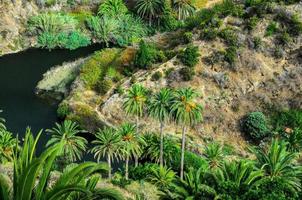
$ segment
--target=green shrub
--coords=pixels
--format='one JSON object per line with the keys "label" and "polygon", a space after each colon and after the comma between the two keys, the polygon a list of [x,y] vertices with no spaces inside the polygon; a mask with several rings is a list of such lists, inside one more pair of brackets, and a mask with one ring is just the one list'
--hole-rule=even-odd
{"label": "green shrub", "polygon": [[248,30],[254,30],[257,25],[259,21],[259,18],[256,16],[252,16],[254,17],[249,18],[246,23],[246,26]]}
{"label": "green shrub", "polygon": [[235,62],[237,58],[237,47],[233,46],[229,46],[231,47],[228,47],[224,53],[224,57],[225,61],[229,63],[230,65],[234,65]]}
{"label": "green shrub", "polygon": [[146,69],[151,67],[151,65],[161,61],[162,56],[159,54],[161,54],[159,50],[152,44],[144,42],[146,41],[141,41],[139,45],[139,48],[137,52],[134,60],[134,64],[136,67]]}
{"label": "green shrub", "polygon": [[252,112],[248,114],[243,121],[242,128],[243,131],[254,140],[257,141],[269,136],[270,132],[268,127],[265,115],[261,112]]}
{"label": "green shrub", "polygon": [[193,78],[195,74],[195,73],[194,69],[187,67],[182,67],[184,68],[180,69],[180,73],[182,77],[182,80],[185,81],[191,81]]}
{"label": "green shrub", "polygon": [[98,15],[103,16],[101,15],[106,15],[112,17],[121,16],[126,14],[127,12],[128,14],[128,9],[125,4],[122,0],[104,0],[100,5],[98,9]]}
{"label": "green shrub", "polygon": [[254,37],[253,40],[255,50],[256,49],[260,49],[262,45],[262,41],[260,37]]}
{"label": "green shrub", "polygon": [[158,164],[150,163],[145,163],[142,165],[140,165],[136,167],[133,167],[133,166],[129,168],[129,177],[134,180],[145,180],[150,175],[153,173],[153,170],[157,170],[159,169],[159,165]]}
{"label": "green shrub", "polygon": [[202,30],[200,36],[201,39],[208,40],[215,40],[213,39],[217,38],[218,34],[219,33],[217,28],[205,28],[203,29]]}
{"label": "green shrub", "polygon": [[276,33],[277,33],[279,29],[278,27],[278,23],[275,22],[274,21],[270,22],[271,23],[267,26],[266,30],[266,34],[264,35],[268,36],[271,36]]}
{"label": "green shrub", "polygon": [[278,111],[274,113],[273,113],[270,120],[274,130],[279,132],[283,132],[286,127],[293,129],[297,128],[302,129],[302,111],[297,109],[291,109],[289,110]]}
{"label": "green shrub", "polygon": [[[184,170],[188,172],[190,168],[193,169],[197,170],[202,167],[202,168],[206,169],[209,166],[207,162],[204,158],[199,155],[196,154],[189,151],[185,151],[184,166]],[[168,167],[170,167],[175,171],[179,171],[180,161],[181,156],[181,152],[180,148],[177,148],[177,151],[176,149],[174,159],[172,162],[168,163]]]}
{"label": "green shrub", "polygon": [[183,64],[189,67],[193,67],[192,68],[198,63],[200,54],[197,46],[189,45],[184,51],[179,54],[179,56],[178,56]]}
{"label": "green shrub", "polygon": [[237,35],[233,29],[229,27],[228,27],[226,28],[225,28],[218,33],[219,36],[223,39],[224,39],[225,43],[230,46],[239,47],[240,45],[238,40],[238,36]]}
{"label": "green shrub", "polygon": [[96,88],[95,86],[96,91],[100,93],[102,95],[106,94],[111,88],[112,88],[113,84],[111,80],[106,78],[106,79],[103,80],[99,79],[96,84]]}
{"label": "green shrub", "polygon": [[188,44],[186,43],[191,43],[193,40],[193,33],[191,32],[185,32],[183,36],[185,38],[183,38],[185,43]]}
{"label": "green shrub", "polygon": [[292,39],[290,35],[290,34],[285,31],[281,33],[280,33],[277,38],[277,39],[279,43],[280,44],[284,46],[288,45],[286,46],[290,45],[291,42],[292,44]]}
{"label": "green shrub", "polygon": [[151,77],[152,82],[153,81],[157,81],[162,78],[163,75],[162,72],[158,71],[154,73],[153,73]]}
{"label": "green shrub", "polygon": [[60,119],[64,119],[66,116],[70,114],[70,110],[68,104],[65,102],[63,102],[59,104],[57,111],[57,115]]}
{"label": "green shrub", "polygon": [[173,14],[173,12],[170,5],[166,2],[165,3],[164,10],[162,15],[160,15],[160,21],[159,19],[160,24],[160,28],[164,31],[171,31],[176,30],[179,26],[180,28],[181,23],[177,20]]}
{"label": "green shrub", "polygon": [[239,4],[233,0],[223,0],[222,3],[217,4],[213,7],[214,11],[220,15],[221,17],[225,17],[229,15],[240,17],[241,16],[244,14],[243,6],[240,4]]}

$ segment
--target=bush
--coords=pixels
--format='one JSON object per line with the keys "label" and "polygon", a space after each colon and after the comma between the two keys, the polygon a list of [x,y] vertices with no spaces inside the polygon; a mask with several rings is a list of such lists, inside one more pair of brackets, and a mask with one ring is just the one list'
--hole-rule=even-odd
{"label": "bush", "polygon": [[193,78],[195,74],[195,73],[194,69],[187,67],[183,67],[185,68],[180,69],[180,73],[182,77],[182,80],[185,81],[191,81]]}
{"label": "bush", "polygon": [[132,166],[129,169],[129,177],[134,180],[142,180],[146,179],[150,175],[153,173],[153,170],[157,170],[159,169],[159,165],[152,163],[145,163],[142,165],[140,165],[136,167]]}
{"label": "bush", "polygon": [[252,16],[254,17],[249,18],[246,23],[246,26],[248,30],[252,30],[255,29],[255,28],[257,25],[259,21],[259,18],[256,16]]}
{"label": "bush", "polygon": [[285,31],[281,33],[280,33],[277,38],[277,39],[279,43],[280,44],[284,46],[286,46],[290,45],[290,44],[292,41],[292,39],[290,35]]}
{"label": "bush", "polygon": [[139,45],[139,49],[136,54],[134,61],[134,65],[137,67],[145,69],[149,68],[153,64],[161,61],[162,57],[160,54],[160,51],[152,44],[146,43],[145,41],[141,41]]}
{"label": "bush", "polygon": [[260,37],[254,37],[253,40],[255,50],[256,49],[260,49],[262,45],[262,41]]}
{"label": "bush", "polygon": [[65,102],[63,102],[59,104],[57,111],[57,115],[60,119],[64,119],[66,116],[70,114],[70,110],[68,104]]}
{"label": "bush", "polygon": [[257,141],[269,136],[269,131],[267,123],[265,116],[262,112],[252,112],[248,114],[243,121],[242,127],[244,132],[254,140]]}
{"label": "bush", "polygon": [[157,81],[162,78],[163,75],[162,72],[158,71],[154,73],[153,73],[151,77],[152,82],[153,81]]}
{"label": "bush", "polygon": [[233,0],[223,0],[223,2],[215,5],[213,8],[216,13],[222,17],[225,17],[229,15],[240,17],[241,16],[244,14],[243,6],[239,4]]}
{"label": "bush", "polygon": [[179,26],[180,28],[180,22],[174,17],[173,12],[169,4],[165,2],[165,5],[164,10],[162,15],[160,15],[160,21],[159,19],[160,24],[160,28],[164,31],[171,31],[176,30]]}
{"label": "bush", "polygon": [[288,110],[278,111],[274,113],[273,113],[270,120],[274,130],[278,132],[283,132],[285,128],[289,128],[293,129],[298,128],[302,130],[302,111],[300,110],[295,109],[292,109]]}
{"label": "bush", "polygon": [[184,51],[179,54],[179,57],[182,63],[187,66],[189,67],[193,67],[198,63],[199,59],[198,59],[200,55],[199,50],[197,46],[189,45]]}
{"label": "bush", "polygon": [[[201,156],[196,154],[189,151],[185,151],[184,162],[184,169],[187,173],[189,170],[189,169],[193,169],[197,170],[202,167],[203,168],[205,169],[208,168],[208,164],[205,158],[201,157]],[[174,159],[172,162],[168,163],[168,167],[170,167],[175,171],[179,171],[181,154],[181,149],[179,148],[176,149]]]}
{"label": "bush", "polygon": [[224,39],[225,43],[230,46],[239,47],[240,45],[238,40],[238,36],[237,35],[233,29],[229,27],[227,27],[220,31],[218,35],[223,39]]}
{"label": "bush", "polygon": [[276,33],[278,32],[278,23],[277,23],[273,21],[271,22],[270,23],[267,27],[266,30],[266,34],[264,35],[268,36],[271,36]]}
{"label": "bush", "polygon": [[185,32],[183,36],[184,37],[184,41],[187,45],[187,43],[191,43],[193,40],[193,33],[191,32]]}
{"label": "bush", "polygon": [[201,32],[200,37],[201,39],[208,40],[214,40],[218,35],[218,29],[216,28],[204,28]]}
{"label": "bush", "polygon": [[225,61],[229,63],[229,64],[233,66],[237,58],[237,48],[234,46],[230,46],[232,47],[227,48],[225,52],[224,53],[224,57]]}
{"label": "bush", "polygon": [[111,79],[105,78],[107,79],[101,80],[99,79],[97,82],[96,87],[96,91],[100,93],[102,95],[106,94],[111,88],[112,88],[113,84]]}

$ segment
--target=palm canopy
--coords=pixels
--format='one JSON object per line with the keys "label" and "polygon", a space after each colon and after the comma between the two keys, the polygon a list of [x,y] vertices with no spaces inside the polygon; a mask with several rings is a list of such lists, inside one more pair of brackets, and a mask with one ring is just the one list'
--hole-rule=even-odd
{"label": "palm canopy", "polygon": [[276,178],[280,178],[290,187],[294,189],[299,191],[301,188],[301,183],[299,178],[302,172],[302,167],[295,164],[297,157],[297,153],[289,152],[287,149],[287,143],[274,139],[268,149],[260,148],[254,150],[257,160],[257,167],[263,170],[264,176],[272,179]]}
{"label": "palm canopy", "polygon": [[98,15],[103,16],[101,15],[106,15],[112,17],[116,17],[120,15],[126,14],[128,11],[128,10],[123,1],[124,0],[106,0],[99,6],[98,11]]}
{"label": "palm canopy", "polygon": [[142,152],[142,146],[145,145],[145,141],[144,140],[141,136],[136,133],[136,126],[132,124],[127,123],[122,125],[121,126],[118,131],[119,135],[120,135],[122,140],[121,147],[121,152],[124,156],[125,157],[129,157],[133,156],[134,157],[138,157]]}
{"label": "palm canopy", "polygon": [[224,162],[221,167],[216,169],[213,174],[218,186],[223,183],[226,182],[231,182],[235,185],[239,192],[243,187],[245,187],[249,186],[250,187],[258,181],[259,181],[263,174],[262,170],[255,169],[254,164],[253,162],[244,160],[239,160],[241,161]]}
{"label": "palm canopy", "polygon": [[3,129],[2,131],[0,128],[0,163],[3,163],[8,161],[12,161],[13,157],[12,158],[13,154],[17,141],[12,135],[13,134],[8,131]]}
{"label": "palm canopy", "polygon": [[62,175],[53,183],[52,187],[47,187],[50,180],[50,174],[55,160],[64,147],[63,141],[48,148],[37,158],[35,154],[37,144],[42,132],[40,131],[35,139],[29,128],[27,129],[23,145],[19,153],[14,156],[14,166],[13,187],[11,189],[4,178],[0,174],[0,200],[30,200],[34,199],[45,200],[60,200],[71,199],[75,195],[85,194],[83,198],[76,198],[79,199],[96,199],[100,197],[112,199],[123,199],[122,195],[117,195],[118,191],[102,188],[104,189],[96,189],[96,179],[91,176],[97,172],[107,170],[107,166],[103,164],[99,164],[88,162],[80,164],[69,170],[64,171]]}
{"label": "palm canopy", "polygon": [[163,88],[157,93],[152,96],[148,102],[148,112],[150,116],[159,121],[163,123],[168,121],[170,116],[170,110],[173,99],[173,94],[171,90],[166,88]]}
{"label": "palm canopy", "polygon": [[152,19],[156,18],[159,14],[163,12],[164,6],[164,1],[162,0],[138,0],[135,7],[138,15],[143,18],[145,18],[149,20],[149,24],[151,25],[151,23]]}
{"label": "palm canopy", "polygon": [[45,130],[51,134],[51,139],[47,142],[46,146],[48,147],[59,143],[63,140],[64,146],[62,153],[62,154],[72,161],[75,161],[81,159],[83,153],[86,149],[87,143],[88,143],[86,139],[77,135],[82,131],[76,123],[69,120],[66,120],[61,124],[56,123],[54,128]]}
{"label": "palm canopy", "polygon": [[223,150],[222,146],[218,143],[213,142],[213,143],[208,144],[205,148],[203,153],[205,157],[209,164],[210,168],[215,168],[220,166],[223,160],[224,156]]}
{"label": "palm canopy", "polygon": [[123,107],[127,114],[131,114],[135,115],[139,117],[142,117],[144,113],[144,107],[147,100],[147,91],[143,86],[138,84],[134,84],[129,90],[126,96],[125,101],[123,105]]}
{"label": "palm canopy", "polygon": [[171,113],[177,123],[179,124],[192,126],[201,121],[202,121],[202,106],[199,104],[195,102],[195,98],[199,95],[191,88],[183,88],[178,90],[177,90],[174,96],[174,97],[171,108]]}
{"label": "palm canopy", "polygon": [[194,14],[195,10],[195,8],[192,4],[192,1],[190,0],[173,0],[172,2],[172,6],[174,10],[178,13],[178,18],[179,20],[183,20],[188,17]]}
{"label": "palm canopy", "polygon": [[96,138],[97,139],[91,142],[95,145],[90,152],[94,153],[95,158],[97,158],[98,163],[102,157],[103,158],[107,156],[110,156],[110,158],[114,158],[118,159],[120,157],[121,137],[119,134],[117,134],[116,130],[112,128],[105,128],[104,130],[100,130],[95,134]]}

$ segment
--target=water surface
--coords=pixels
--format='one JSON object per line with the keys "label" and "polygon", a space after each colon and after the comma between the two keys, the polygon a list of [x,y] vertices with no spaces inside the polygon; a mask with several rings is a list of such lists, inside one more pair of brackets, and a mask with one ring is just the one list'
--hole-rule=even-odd
{"label": "water surface", "polygon": [[[97,50],[101,49],[100,45],[91,45],[93,46],[78,49],[73,51],[65,50],[52,50],[52,51],[37,49],[30,49],[19,53],[7,55],[0,57],[0,110],[4,110],[0,115],[5,118],[7,122],[6,125],[9,130],[20,137],[24,136],[25,129],[27,126],[31,127],[32,131],[36,133],[41,129],[51,128],[57,120],[56,115],[56,105],[51,105],[36,96],[34,91],[37,84],[45,72],[53,66],[61,64],[67,61],[71,61],[81,57],[87,56]],[[40,143],[45,144],[49,138],[45,134],[40,138]],[[40,145],[40,149],[44,145]]]}

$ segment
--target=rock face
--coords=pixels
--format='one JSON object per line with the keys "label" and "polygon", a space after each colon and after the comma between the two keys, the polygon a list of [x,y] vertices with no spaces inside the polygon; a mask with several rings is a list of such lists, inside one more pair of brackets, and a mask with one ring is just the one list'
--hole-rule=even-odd
{"label": "rock face", "polygon": [[39,9],[36,4],[32,1],[20,0],[1,0],[0,3],[0,56],[6,54],[13,53],[24,49],[33,46],[31,39],[25,36],[25,27],[28,17],[33,15],[37,13]]}

